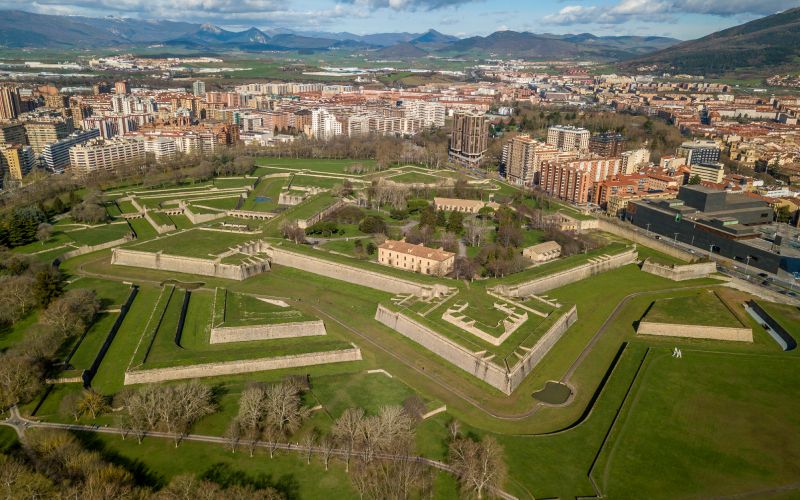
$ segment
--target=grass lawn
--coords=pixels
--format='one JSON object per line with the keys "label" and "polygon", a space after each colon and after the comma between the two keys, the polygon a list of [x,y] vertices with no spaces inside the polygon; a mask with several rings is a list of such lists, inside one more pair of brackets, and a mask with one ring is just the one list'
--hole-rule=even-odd
{"label": "grass lawn", "polygon": [[131,291],[130,286],[120,282],[116,281],[90,277],[78,277],[70,282],[65,289],[78,289],[82,288],[94,290],[97,295],[100,299],[103,308],[114,308],[118,307],[126,301]]}
{"label": "grass lawn", "polygon": [[788,332],[795,334],[796,341],[800,335],[800,308],[785,304],[780,304],[759,300],[758,304],[776,321]]}
{"label": "grass lawn", "polygon": [[376,164],[375,160],[367,159],[363,160],[345,159],[317,159],[295,158],[277,158],[265,157],[256,159],[256,166],[267,166],[295,170],[305,170],[326,173],[344,174],[349,166],[357,164],[362,165],[368,169],[374,168]]}
{"label": "grass lawn", "polygon": [[82,230],[74,231],[70,231],[65,233],[79,245],[87,245],[92,246],[120,239],[130,233],[131,229],[126,221],[121,223],[113,223]]}
{"label": "grass lawn", "polygon": [[20,342],[24,336],[30,329],[35,328],[39,318],[39,311],[35,310],[30,312],[24,317],[12,325],[3,324],[0,328],[0,352],[4,351]]}
{"label": "grass lawn", "polygon": [[689,351],[678,361],[671,358],[667,349],[652,353],[652,358],[637,379],[633,394],[613,428],[593,475],[608,498],[681,498],[716,497],[753,492],[754,496],[766,497],[769,490],[797,482],[800,472],[800,387],[785,382],[797,379],[800,368],[798,357],[743,355]]}
{"label": "grass lawn", "polygon": [[[321,245],[320,248],[331,251],[342,253],[354,258],[360,256],[356,252],[355,243],[356,239],[352,239],[348,240],[337,240],[329,241]],[[359,239],[362,243],[364,249],[374,239],[367,237]],[[369,257],[372,259],[376,258],[377,252]],[[367,255],[363,251],[361,255]]]}
{"label": "grass lawn", "polygon": [[678,324],[686,324],[706,326],[743,327],[741,323],[713,291],[709,290],[701,290],[691,296],[660,299],[655,301],[643,320],[648,322]]}
{"label": "grass lawn", "polygon": [[202,258],[211,258],[224,252],[231,247],[254,239],[255,235],[248,235],[193,229],[151,240],[139,245],[132,246],[131,249],[140,251],[153,252],[162,251],[167,254]]}
{"label": "grass lawn", "polygon": [[100,313],[95,321],[88,330],[81,340],[75,352],[68,363],[75,369],[80,369],[88,370],[94,361],[111,328],[118,317],[119,313]]}
{"label": "grass lawn", "polygon": [[303,201],[303,202],[286,211],[286,216],[293,220],[305,220],[315,215],[335,203],[339,199],[327,193],[321,193]]}
{"label": "grass lawn", "polygon": [[[61,230],[56,230],[47,241],[43,242],[36,241],[25,245],[16,247],[11,250],[14,253],[20,253],[31,254],[40,252],[45,253],[49,250],[65,246],[66,245],[74,245],[75,241],[70,237],[68,233]],[[72,248],[62,248],[59,253],[63,253],[70,250]]]}
{"label": "grass lawn", "polygon": [[147,220],[143,218],[138,218],[129,220],[129,224],[137,236],[137,240],[146,240],[151,239],[157,236],[157,232]]}
{"label": "grass lawn", "polygon": [[159,225],[175,225],[170,217],[170,216],[165,213],[154,211],[147,212],[154,222]]}
{"label": "grass lawn", "polygon": [[222,210],[232,210],[236,208],[239,202],[240,198],[238,195],[232,197],[209,199],[192,199],[192,206],[200,205],[205,207],[214,208]]}
{"label": "grass lawn", "polygon": [[[313,320],[314,318],[290,307],[282,307],[262,301],[255,297],[239,293],[229,292],[224,295],[225,314],[223,326],[230,326],[259,325],[266,324],[287,323]],[[220,297],[218,292],[217,308],[220,306]]]}
{"label": "grass lawn", "polygon": [[[243,210],[252,211],[258,211],[271,212],[278,208],[278,202],[281,190],[286,183],[288,179],[281,177],[277,178],[266,178],[259,181],[254,190],[250,192],[242,207]],[[260,202],[258,199],[264,199]]]}
{"label": "grass lawn", "polygon": [[441,177],[415,172],[408,172],[398,175],[388,177],[389,180],[400,183],[413,184],[436,184],[445,180]]}
{"label": "grass lawn", "polygon": [[344,180],[340,178],[324,177],[309,175],[294,175],[291,180],[291,187],[299,186],[306,187],[316,187],[324,189],[330,189],[337,185],[343,184]]}
{"label": "grass lawn", "polygon": [[138,211],[132,203],[127,200],[122,201],[116,201],[122,213],[127,214],[137,213]]}
{"label": "grass lawn", "polygon": [[222,189],[235,188],[239,188],[247,186],[251,186],[255,181],[255,179],[250,177],[218,177],[213,180],[213,185],[218,188]]}

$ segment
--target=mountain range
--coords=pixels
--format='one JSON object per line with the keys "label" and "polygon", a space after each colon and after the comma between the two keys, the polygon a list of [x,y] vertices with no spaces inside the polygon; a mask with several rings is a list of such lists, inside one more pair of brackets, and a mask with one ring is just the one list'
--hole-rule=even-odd
{"label": "mountain range", "polygon": [[666,71],[712,74],[741,70],[759,69],[759,70],[784,68],[796,71],[798,58],[800,58],[800,8],[794,8],[705,36],[696,40],[684,42],[626,62],[626,66],[654,65]]}
{"label": "mountain range", "polygon": [[11,48],[90,48],[133,47],[158,44],[212,52],[233,50],[248,51],[326,51],[331,50],[372,51],[379,58],[408,59],[430,56],[454,56],[465,55],[542,58],[570,58],[589,57],[608,60],[622,59],[666,48],[680,41],[664,37],[601,37],[589,34],[569,35],[538,34],[526,32],[500,31],[484,37],[478,36],[461,39],[432,30],[421,33],[398,32],[361,35],[344,32],[305,32],[282,29],[261,30],[255,27],[239,32],[227,30],[211,24],[198,24],[158,20],[150,21],[114,17],[98,18],[38,14],[17,10],[0,10],[0,46]]}

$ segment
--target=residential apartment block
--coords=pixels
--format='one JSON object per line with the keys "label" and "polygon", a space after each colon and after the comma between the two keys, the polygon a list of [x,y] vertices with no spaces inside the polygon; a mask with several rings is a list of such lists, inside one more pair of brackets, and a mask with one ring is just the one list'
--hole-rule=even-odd
{"label": "residential apartment block", "polygon": [[570,126],[553,126],[548,129],[547,138],[547,144],[563,151],[586,151],[589,149],[590,133],[587,129]]}

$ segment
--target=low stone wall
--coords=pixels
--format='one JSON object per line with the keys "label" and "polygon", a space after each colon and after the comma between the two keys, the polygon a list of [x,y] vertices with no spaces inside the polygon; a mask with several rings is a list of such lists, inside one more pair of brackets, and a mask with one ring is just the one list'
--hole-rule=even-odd
{"label": "low stone wall", "polygon": [[700,278],[704,278],[716,272],[716,263],[712,262],[704,262],[682,265],[674,265],[670,266],[658,264],[653,262],[648,258],[643,263],[641,269],[645,272],[663,277],[675,281],[681,281]]}
{"label": "low stone wall", "polygon": [[112,252],[112,264],[192,274],[238,280],[243,280],[254,275],[269,271],[270,267],[268,260],[261,260],[254,262],[247,262],[237,265],[220,263],[213,260],[180,256],[159,253],[146,252],[128,249],[116,248]]}
{"label": "low stone wall", "polygon": [[676,258],[689,262],[693,262],[697,260],[696,256],[690,253],[655,239],[648,237],[645,230],[640,229],[630,224],[604,218],[598,219],[598,229],[621,237],[646,247],[652,248],[658,251]]}
{"label": "low stone wall", "polygon": [[259,340],[266,340],[286,338],[294,338],[314,336],[323,336],[327,333],[322,320],[300,322],[244,326],[215,327],[211,329],[210,343],[213,344]]}
{"label": "low stone wall", "polygon": [[600,273],[608,271],[636,262],[639,254],[634,247],[618,254],[597,257],[594,262],[589,262],[564,271],[540,277],[529,281],[514,285],[499,285],[492,288],[495,293],[511,297],[524,297],[541,294],[547,291],[567,285],[590,277]]}
{"label": "low stone wall", "polygon": [[342,362],[357,361],[362,359],[360,349],[353,344],[353,348],[334,351],[302,354],[258,359],[199,364],[195,365],[126,371],[123,385],[154,383],[168,381],[239,374],[316,365]]}
{"label": "low stone wall", "polygon": [[752,329],[740,327],[724,327],[691,325],[648,322],[643,321],[638,325],[637,334],[661,336],[693,338],[732,341],[752,342],[753,338]]}
{"label": "low stone wall", "polygon": [[272,263],[294,268],[351,283],[397,294],[406,293],[424,297],[436,297],[449,293],[449,287],[442,285],[426,285],[406,280],[389,275],[344,264],[289,251],[278,247],[270,247],[267,251]]}
{"label": "low stone wall", "polygon": [[[783,350],[792,350],[796,348],[797,344],[795,337],[789,332],[759,304],[755,300],[751,300],[747,304],[750,308],[756,312],[761,319],[781,337],[785,345]],[[798,336],[798,331],[793,333]]]}
{"label": "low stone wall", "polygon": [[510,369],[509,376],[509,383],[512,391],[522,382],[541,361],[549,351],[563,336],[566,332],[578,320],[577,308],[574,304],[571,309],[561,316],[523,357]]}
{"label": "low stone wall", "polygon": [[276,214],[269,212],[246,211],[242,210],[230,210],[226,212],[226,215],[239,218],[261,220],[268,220],[274,218]]}
{"label": "low stone wall", "polygon": [[133,240],[133,232],[130,235],[113,241],[91,246],[85,245],[73,250],[66,252],[58,257],[59,262],[63,262],[71,258],[90,253],[118,246]]}

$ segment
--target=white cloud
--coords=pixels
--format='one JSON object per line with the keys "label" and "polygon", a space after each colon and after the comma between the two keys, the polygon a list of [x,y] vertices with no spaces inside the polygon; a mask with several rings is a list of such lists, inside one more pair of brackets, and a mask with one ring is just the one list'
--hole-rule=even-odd
{"label": "white cloud", "polygon": [[682,14],[704,14],[720,16],[729,16],[743,14],[767,15],[798,6],[797,0],[621,0],[617,4],[609,6],[592,6],[570,5],[564,7],[556,13],[542,17],[545,23],[561,25],[596,24],[621,24],[632,20],[645,21],[661,21],[670,16]]}

